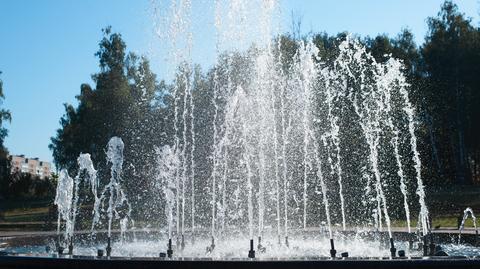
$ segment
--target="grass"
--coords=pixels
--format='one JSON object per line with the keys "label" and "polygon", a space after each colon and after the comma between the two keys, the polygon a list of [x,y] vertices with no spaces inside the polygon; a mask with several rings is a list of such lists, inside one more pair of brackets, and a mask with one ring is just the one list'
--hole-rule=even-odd
{"label": "grass", "polygon": [[38,200],[26,199],[13,199],[11,200],[5,200],[0,202],[0,230],[4,231],[13,230],[44,230],[47,228],[45,224],[48,218],[52,219],[51,214],[49,217],[49,207],[52,202],[52,199],[42,199]]}
{"label": "grass", "polygon": [[37,207],[39,208],[19,209],[15,209],[7,211],[4,212],[3,219],[6,222],[30,222],[45,221],[49,211],[48,207]]}
{"label": "grass", "polygon": [[[428,206],[432,220],[432,228],[456,228],[458,225],[458,216],[463,215],[463,210],[467,207],[473,208],[474,212],[480,212],[480,187],[476,186],[444,186],[442,187],[428,188],[427,193],[427,198]],[[56,216],[49,215],[49,207],[52,203],[52,197],[51,199],[29,200],[21,199],[0,201],[0,231],[11,230],[36,230],[55,229],[51,227],[45,227],[45,221],[49,218],[55,228]],[[392,227],[406,227],[406,220],[392,220]],[[411,216],[411,227],[415,228],[417,224],[417,216]],[[468,228],[473,227],[473,222],[470,217],[466,220],[465,227]],[[92,210],[86,208],[87,211]]]}
{"label": "grass", "polygon": [[[439,217],[434,217],[432,221],[432,228],[434,229],[451,228],[457,228],[458,226],[457,217],[453,216],[437,216]],[[406,221],[404,220],[393,220],[392,222],[392,226],[395,227],[406,227],[407,225]],[[473,221],[469,216],[465,222],[464,228],[473,228],[474,226]],[[416,227],[417,227],[417,220],[412,220],[410,225],[412,229]]]}

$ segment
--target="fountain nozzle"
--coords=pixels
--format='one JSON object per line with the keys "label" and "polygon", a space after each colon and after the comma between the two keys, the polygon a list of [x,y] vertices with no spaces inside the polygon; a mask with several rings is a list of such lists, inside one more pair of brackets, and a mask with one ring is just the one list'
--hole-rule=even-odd
{"label": "fountain nozzle", "polygon": [[68,254],[71,255],[73,254],[73,242],[70,242],[68,248]]}
{"label": "fountain nozzle", "polygon": [[248,254],[248,258],[252,258],[251,259],[255,258],[254,242],[252,238],[250,241],[250,249]]}
{"label": "fountain nozzle", "polygon": [[168,242],[168,246],[167,253],[168,258],[172,258],[173,253],[172,244],[172,239],[170,238]]}
{"label": "fountain nozzle", "polygon": [[411,252],[413,249],[413,241],[411,237],[408,241],[408,247]]}
{"label": "fountain nozzle", "polygon": [[430,242],[429,247],[430,251],[429,255],[430,253],[430,256],[435,256],[435,245],[433,235],[430,231]]}
{"label": "fountain nozzle", "polygon": [[185,247],[185,243],[184,236],[182,233],[181,240],[181,250],[183,251]]}
{"label": "fountain nozzle", "polygon": [[266,247],[264,247],[261,243],[261,236],[259,236],[258,239],[258,243],[257,248],[259,252],[264,253],[266,251]]}
{"label": "fountain nozzle", "polygon": [[211,245],[206,248],[207,253],[209,253],[213,252],[213,251],[215,248],[215,239],[212,235],[211,241]]}
{"label": "fountain nozzle", "polygon": [[106,255],[108,257],[112,256],[111,255],[112,248],[111,247],[111,237],[108,237],[107,240]]}
{"label": "fountain nozzle", "polygon": [[479,242],[478,243],[479,232],[478,234],[478,229],[476,229],[475,232],[475,246],[478,246]]}
{"label": "fountain nozzle", "polygon": [[427,241],[427,237],[425,234],[423,237],[423,256],[428,256],[428,248]]}
{"label": "fountain nozzle", "polygon": [[331,249],[330,252],[331,258],[335,258],[336,256],[337,251],[335,250],[334,241],[332,237],[330,240]]}
{"label": "fountain nozzle", "polygon": [[391,257],[394,258],[396,257],[396,249],[394,245],[394,241],[393,238],[390,238],[390,249]]}
{"label": "fountain nozzle", "polygon": [[64,249],[60,244],[60,240],[61,239],[57,238],[56,244],[55,244],[58,255],[62,255],[63,253]]}

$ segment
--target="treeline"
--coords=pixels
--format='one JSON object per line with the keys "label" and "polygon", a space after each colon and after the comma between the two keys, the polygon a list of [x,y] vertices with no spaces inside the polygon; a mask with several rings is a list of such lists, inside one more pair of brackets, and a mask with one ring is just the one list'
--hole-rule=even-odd
{"label": "treeline", "polygon": [[[381,59],[383,55],[391,53],[395,57],[399,58],[404,61],[411,86],[411,95],[414,99],[417,111],[421,137],[422,155],[424,166],[425,179],[434,184],[448,183],[467,184],[478,183],[480,179],[480,125],[480,75],[480,29],[472,24],[471,20],[458,11],[458,6],[447,0],[442,6],[438,15],[427,19],[428,31],[424,44],[417,48],[409,37],[392,40],[381,36],[366,41],[377,59]],[[402,36],[407,37],[408,33],[404,32]]]}
{"label": "treeline", "polygon": [[[146,210],[146,215],[162,206],[154,203],[154,184],[156,161],[155,146],[173,145],[175,134],[173,123],[175,117],[184,111],[175,111],[173,104],[175,97],[180,100],[176,107],[194,109],[195,120],[188,115],[184,118],[189,121],[194,120],[196,134],[195,163],[195,175],[201,180],[199,190],[206,189],[212,166],[211,160],[214,110],[212,101],[214,73],[221,74],[225,60],[206,72],[197,66],[191,70],[186,66],[180,66],[172,85],[159,80],[151,69],[147,58],[128,52],[121,35],[106,27],[97,54],[100,71],[92,76],[95,85],[81,84],[78,105],[65,104],[65,115],[60,119],[61,126],[50,145],[57,168],[67,168],[72,174],[76,173],[76,160],[80,153],[90,153],[102,179],[108,178],[109,173],[105,160],[105,147],[112,136],[121,136],[126,146],[125,151],[124,176],[127,180],[127,189],[131,194],[133,206],[148,204],[152,210]],[[424,177],[428,184],[471,184],[480,182],[480,130],[478,125],[480,117],[480,75],[480,31],[452,2],[446,1],[437,16],[427,19],[429,29],[424,44],[417,47],[410,31],[404,30],[395,38],[383,35],[359,39],[378,62],[383,62],[392,56],[402,60],[405,66],[405,73],[411,86],[409,90],[417,112],[418,131]],[[345,32],[333,37],[321,32],[312,36],[322,59],[328,62],[334,60],[338,52],[338,44],[346,38]],[[278,36],[286,63],[295,53],[298,43],[292,35]],[[174,84],[179,88],[185,87],[184,73],[192,74],[192,107],[183,104],[182,90],[174,96]],[[245,59],[237,55],[232,55],[234,64]],[[183,122],[178,123],[178,132],[183,133]],[[198,201],[206,205],[209,201]]]}

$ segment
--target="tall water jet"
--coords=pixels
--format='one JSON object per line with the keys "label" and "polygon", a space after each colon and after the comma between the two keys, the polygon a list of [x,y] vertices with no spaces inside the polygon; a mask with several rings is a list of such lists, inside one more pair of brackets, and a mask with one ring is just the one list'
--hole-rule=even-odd
{"label": "tall water jet", "polygon": [[249,227],[249,236],[250,240],[253,240],[253,203],[252,198],[253,200],[253,193],[252,174],[250,160],[250,149],[248,144],[247,129],[246,125],[247,124],[243,123],[243,132],[244,132],[243,136],[244,142],[243,140],[244,146],[244,161],[247,183],[246,181],[247,187],[247,200]]}
{"label": "tall water jet", "polygon": [[408,85],[405,80],[404,76],[401,75],[400,67],[400,63],[397,61],[396,66],[397,74],[400,73],[400,75],[398,75],[400,87],[400,92],[403,98],[404,104],[403,109],[407,115],[408,121],[408,129],[410,136],[410,142],[411,150],[413,154],[413,158],[416,175],[417,184],[417,188],[416,193],[419,198],[421,223],[422,225],[421,227],[424,235],[428,234],[429,226],[429,213],[428,209],[426,205],[425,198],[426,197],[422,178],[421,173],[421,162],[418,150],[417,149],[417,140],[415,132],[415,124],[414,115],[415,111],[409,99],[409,96],[406,88]]}
{"label": "tall water jet", "polygon": [[405,211],[407,225],[407,229],[409,233],[411,232],[410,217],[410,211],[408,201],[408,192],[404,172],[402,161],[402,157],[399,149],[400,145],[399,138],[399,128],[395,125],[393,121],[394,113],[395,112],[392,108],[391,101],[392,103],[392,92],[395,88],[399,88],[397,84],[398,74],[395,69],[399,67],[395,65],[394,60],[390,59],[386,64],[387,68],[379,71],[385,71],[377,81],[378,86],[384,94],[386,124],[390,132],[392,133],[392,137],[390,142],[393,148],[394,152],[395,159],[397,166],[397,174],[400,180],[400,190],[403,196],[404,211]]}
{"label": "tall water jet", "polygon": [[[315,149],[315,157],[317,173],[317,176],[319,180],[324,208],[326,216],[327,224],[329,235],[329,239],[333,240],[333,234],[331,224],[330,211],[328,198],[327,193],[327,187],[324,180],[322,169],[322,162],[317,149],[316,151]],[[318,150],[318,143],[314,137],[313,142],[316,150],[317,148]]]}
{"label": "tall water jet", "polygon": [[195,230],[195,193],[195,151],[196,147],[195,132],[195,121],[194,112],[195,108],[193,98],[193,94],[190,88],[189,94],[190,98],[189,100],[190,112],[190,118],[191,122],[190,127],[191,145],[190,150],[190,165],[191,173],[190,171],[191,183],[191,228],[192,236],[194,236]]}
{"label": "tall water jet", "polygon": [[71,211],[74,187],[74,180],[69,175],[67,169],[61,169],[59,176],[56,190],[56,194],[54,203],[57,207],[58,214],[57,227],[57,236],[61,235],[60,234],[61,228],[61,224],[62,220],[65,221],[66,228],[64,234],[64,242],[68,244],[70,240],[69,235],[72,233],[68,230],[72,227]]}
{"label": "tall water jet", "polygon": [[227,197],[227,178],[229,169],[228,164],[228,157],[229,155],[228,148],[230,145],[230,134],[232,126],[231,127],[231,122],[234,118],[235,112],[238,108],[238,95],[234,95],[231,101],[226,108],[225,117],[225,129],[221,144],[223,149],[223,163],[222,167],[223,171],[222,176],[222,182],[221,186],[222,194],[221,213],[220,211],[221,220],[221,224],[222,232],[225,232],[226,225]]}
{"label": "tall water jet", "polygon": [[[130,216],[131,212],[131,206],[128,201],[125,193],[122,187],[123,153],[124,149],[124,144],[121,138],[117,137],[112,137],[108,142],[106,155],[107,157],[107,163],[111,164],[109,182],[105,187],[102,193],[102,198],[106,198],[108,195],[108,207],[106,211],[108,219],[108,238],[111,238],[112,223],[114,218],[116,219],[120,219],[120,226],[121,234],[123,237],[128,220],[131,220]],[[122,212],[123,208],[126,212]]]}
{"label": "tall water jet", "polygon": [[184,89],[183,96],[183,105],[182,120],[183,124],[182,137],[183,144],[181,152],[182,167],[181,168],[182,171],[181,176],[181,201],[182,199],[181,208],[181,233],[183,237],[185,230],[185,218],[186,190],[187,168],[187,158],[186,154],[187,146],[187,108],[188,110],[187,102],[188,98],[191,93],[191,85],[189,77],[189,70],[185,70],[183,73],[183,84]]}
{"label": "tall water jet", "polygon": [[[281,225],[280,202],[280,180],[278,160],[279,159],[278,144],[277,116],[276,101],[276,97],[274,87],[270,87],[271,108],[273,115],[273,126],[274,160],[274,166],[275,188],[275,197],[276,209],[277,231],[278,240],[280,243],[281,229]],[[280,39],[277,43],[278,57],[275,63],[277,64],[273,67],[281,70],[281,62],[282,58],[281,49],[281,44]]]}
{"label": "tall water jet", "polygon": [[[391,237],[390,217],[389,218],[387,201],[384,193],[382,177],[379,165],[379,148],[382,129],[381,125],[382,115],[384,115],[385,105],[383,102],[383,97],[376,84],[377,74],[377,68],[379,68],[375,60],[370,54],[366,53],[365,49],[358,44],[358,41],[352,41],[347,35],[347,40],[342,42],[339,47],[340,51],[340,55],[336,62],[340,67],[342,71],[346,73],[347,80],[353,80],[359,87],[353,91],[348,95],[353,106],[369,150],[369,165],[375,181],[373,185],[375,189],[377,205],[375,212],[378,227],[381,227],[381,214],[383,213],[387,227],[389,236]],[[353,71],[351,65],[358,69]],[[361,73],[355,77],[355,72]]]}
{"label": "tall water jet", "polygon": [[156,185],[163,193],[165,201],[165,214],[167,225],[168,239],[172,241],[173,233],[174,209],[176,200],[175,196],[178,195],[178,189],[176,189],[175,175],[178,164],[179,163],[178,156],[170,146],[167,145],[156,149],[157,159],[157,172]]}
{"label": "tall water jet", "polygon": [[[180,239],[180,233],[183,233],[185,224],[185,201],[186,172],[187,166],[186,153],[187,143],[186,139],[187,131],[186,115],[189,86],[191,87],[190,73],[191,69],[189,65],[191,62],[190,55],[192,44],[192,36],[190,28],[191,4],[191,0],[171,1],[167,38],[170,45],[169,55],[173,68],[181,67],[180,70],[175,70],[176,81],[173,85],[174,111],[173,128],[174,126],[173,149],[174,153],[180,156],[178,165],[175,170],[175,177],[176,191],[175,200],[176,212],[175,217],[177,237],[178,242]],[[195,218],[193,210],[191,218]]]}
{"label": "tall water jet", "polygon": [[97,173],[90,158],[90,154],[80,154],[77,160],[78,168],[78,172],[77,176],[73,180],[73,192],[71,214],[71,220],[67,229],[71,241],[69,246],[70,252],[73,247],[73,239],[74,235],[77,212],[79,205],[80,188],[83,182],[90,184],[90,188],[94,197],[94,206],[93,213],[94,219],[92,223],[92,227],[96,220],[99,219],[99,213],[97,209],[100,203],[99,197],[97,195],[98,182],[97,177]]}
{"label": "tall water jet", "polygon": [[281,129],[282,145],[281,149],[282,155],[281,160],[282,158],[282,167],[283,187],[284,199],[283,203],[284,207],[284,234],[285,238],[288,238],[288,200],[289,192],[287,176],[288,175],[287,158],[286,154],[288,141],[288,132],[286,123],[285,102],[285,88],[283,88],[280,95],[280,105],[281,125]]}
{"label": "tall water jet", "polygon": [[[343,192],[342,171],[341,164],[340,143],[339,134],[338,117],[333,114],[334,104],[336,97],[334,92],[333,94],[331,87],[327,82],[325,89],[325,100],[327,108],[327,116],[329,124],[329,131],[322,136],[324,143],[324,145],[327,149],[327,158],[329,162],[332,174],[336,174],[339,191],[338,189],[340,200],[340,207],[342,219],[342,227],[344,231],[346,229],[346,225],[345,202]],[[331,154],[335,155],[335,161],[332,160]]]}
{"label": "tall water jet", "polygon": [[[95,214],[95,206],[99,204],[99,201],[96,193],[98,185],[96,176],[96,172],[91,162],[89,154],[81,154],[77,160],[79,167],[77,176],[74,178],[70,177],[66,169],[61,169],[59,176],[54,203],[58,208],[57,235],[60,235],[61,222],[65,220],[64,242],[69,246],[69,254],[72,254],[75,229],[76,220],[79,203],[81,182],[88,181],[91,185],[91,189],[94,196],[94,216]],[[85,174],[81,173],[85,170]]]}
{"label": "tall water jet", "polygon": [[77,162],[79,167],[79,176],[82,171],[86,172],[85,173],[85,179],[90,185],[90,189],[92,193],[94,201],[92,212],[93,217],[92,221],[91,230],[91,234],[94,235],[95,231],[94,232],[95,224],[99,222],[100,218],[100,213],[101,198],[98,194],[99,182],[97,175],[97,171],[95,168],[91,159],[91,155],[87,153],[83,153],[77,158]]}
{"label": "tall water jet", "polygon": [[[406,99],[401,91],[407,87],[403,82],[404,77],[395,63],[377,62],[363,46],[349,37],[340,44],[337,59],[319,59],[323,51],[317,48],[317,42],[280,36],[273,40],[274,34],[270,26],[275,1],[261,1],[219,0],[214,3],[216,36],[214,65],[205,77],[205,92],[192,92],[195,81],[189,56],[182,55],[181,48],[188,55],[191,44],[181,47],[182,36],[188,36],[190,1],[175,1],[174,17],[171,31],[174,35],[176,60],[172,61],[180,68],[172,86],[173,133],[169,155],[176,160],[169,165],[170,181],[165,179],[166,215],[170,239],[176,230],[170,226],[177,224],[177,235],[185,232],[189,210],[186,195],[191,190],[191,229],[195,229],[195,214],[199,214],[198,230],[203,225],[214,240],[221,234],[223,240],[242,232],[252,238],[254,231],[260,237],[272,227],[287,240],[290,230],[301,228],[308,230],[309,226],[326,220],[329,236],[333,240],[332,221],[340,223],[343,230],[356,223],[365,227],[374,224],[379,231],[386,226],[391,237],[390,214],[394,215],[392,190],[400,190],[408,228],[410,224],[410,204],[414,199],[408,192],[415,183],[407,180],[408,170],[404,145],[411,135],[410,150],[414,152],[411,131],[404,132],[412,118],[400,108]],[[354,210],[346,198],[364,194],[358,184],[365,186],[365,207],[363,211]],[[198,156],[194,155],[196,134],[200,139]],[[199,164],[198,181],[194,175],[195,162]],[[258,32],[250,37],[252,24]],[[248,9],[252,3],[263,8]],[[222,249],[212,254],[221,255]],[[199,125],[194,127],[195,116]],[[414,157],[415,165],[421,164]],[[194,110],[195,103],[201,106]]]}

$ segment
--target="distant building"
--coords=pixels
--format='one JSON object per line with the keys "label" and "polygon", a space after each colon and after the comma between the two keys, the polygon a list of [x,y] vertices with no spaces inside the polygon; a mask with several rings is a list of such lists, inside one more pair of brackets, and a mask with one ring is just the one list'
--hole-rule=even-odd
{"label": "distant building", "polygon": [[11,161],[11,172],[13,173],[17,172],[28,173],[34,176],[38,176],[43,179],[43,178],[50,177],[51,173],[51,165],[49,162],[41,161],[37,158],[27,158],[23,155],[10,155]]}

